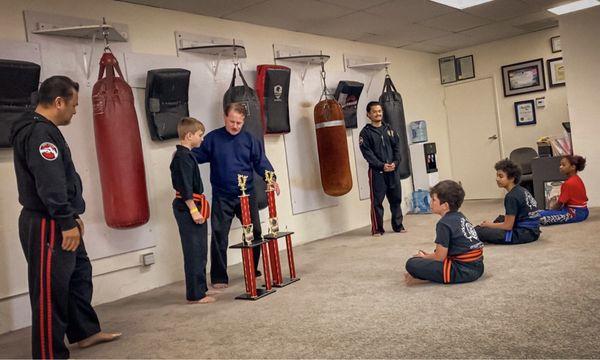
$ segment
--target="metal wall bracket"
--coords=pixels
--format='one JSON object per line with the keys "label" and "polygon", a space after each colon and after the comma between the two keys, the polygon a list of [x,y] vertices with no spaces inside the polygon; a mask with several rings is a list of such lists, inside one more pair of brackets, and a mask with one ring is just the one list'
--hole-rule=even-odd
{"label": "metal wall bracket", "polygon": [[242,41],[238,39],[232,39],[212,37],[200,35],[189,34],[176,31],[175,34],[176,45],[178,56],[180,52],[200,54],[209,56],[213,58],[210,64],[211,71],[214,77],[217,75],[220,63],[223,58],[231,58],[236,66],[240,66],[239,59],[247,58],[247,53]]}
{"label": "metal wall bracket", "polygon": [[320,51],[314,51],[282,45],[277,45],[273,44],[273,52],[275,65],[279,61],[295,62],[305,64],[304,69],[301,75],[301,79],[303,83],[308,69],[311,65],[321,65],[321,63],[326,63],[330,59],[330,55],[325,55]]}

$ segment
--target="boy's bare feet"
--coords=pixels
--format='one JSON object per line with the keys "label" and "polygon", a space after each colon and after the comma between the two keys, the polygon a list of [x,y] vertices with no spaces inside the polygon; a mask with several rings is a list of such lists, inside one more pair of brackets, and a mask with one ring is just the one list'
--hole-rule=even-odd
{"label": "boy's bare feet", "polygon": [[212,303],[216,301],[216,298],[215,298],[211,296],[205,296],[205,297],[199,300],[193,301],[188,301],[188,304],[203,304]]}
{"label": "boy's bare feet", "polygon": [[78,346],[81,348],[86,348],[100,343],[113,341],[121,337],[122,333],[113,333],[99,332],[85,339],[78,342]]}
{"label": "boy's bare feet", "polygon": [[374,237],[380,237],[383,235],[380,233],[376,233],[371,235]]}
{"label": "boy's bare feet", "polygon": [[213,283],[212,285],[213,289],[224,289],[228,287],[228,284],[226,283]]}
{"label": "boy's bare feet", "polygon": [[208,289],[210,290],[207,290],[205,294],[208,295],[217,295],[222,293],[222,290],[212,289]]}
{"label": "boy's bare feet", "polygon": [[412,277],[409,273],[405,273],[404,278],[405,276],[405,282],[407,286],[411,286],[416,285],[428,283],[428,281],[419,279]]}

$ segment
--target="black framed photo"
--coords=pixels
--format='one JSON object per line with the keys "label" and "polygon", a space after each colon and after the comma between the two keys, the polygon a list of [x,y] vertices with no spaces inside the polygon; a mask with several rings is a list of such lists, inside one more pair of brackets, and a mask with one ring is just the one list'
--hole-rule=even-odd
{"label": "black framed photo", "polygon": [[516,120],[516,125],[518,126],[527,125],[531,125],[536,124],[535,100],[527,100],[525,101],[519,101],[514,103],[515,112]]}
{"label": "black framed photo", "polygon": [[504,93],[505,97],[546,90],[545,78],[543,60],[542,58],[533,60],[502,66],[501,70],[503,83]]}
{"label": "black framed photo", "polygon": [[449,57],[439,58],[439,65],[441,84],[446,84],[458,81],[457,80],[456,67],[455,60],[455,56],[447,56]]}
{"label": "black framed photo", "polygon": [[547,59],[547,64],[549,83],[550,87],[554,87],[563,86],[566,84],[566,77],[564,65],[562,56],[557,58]]}
{"label": "black framed photo", "polygon": [[456,59],[456,68],[457,80],[461,80],[470,79],[475,77],[473,55],[468,56],[460,57]]}
{"label": "black framed photo", "polygon": [[555,36],[550,39],[552,53],[557,53],[562,51],[561,46],[560,36]]}

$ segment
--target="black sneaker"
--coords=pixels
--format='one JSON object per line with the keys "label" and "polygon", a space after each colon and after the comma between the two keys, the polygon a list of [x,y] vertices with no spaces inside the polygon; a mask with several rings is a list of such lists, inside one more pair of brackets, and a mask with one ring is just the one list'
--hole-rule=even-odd
{"label": "black sneaker", "polygon": [[261,277],[262,275],[261,271],[257,270],[255,271],[256,277]]}

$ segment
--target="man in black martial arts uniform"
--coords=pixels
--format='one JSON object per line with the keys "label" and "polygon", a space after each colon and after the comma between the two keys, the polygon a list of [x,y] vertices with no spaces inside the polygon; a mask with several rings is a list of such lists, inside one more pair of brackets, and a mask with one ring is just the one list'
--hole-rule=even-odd
{"label": "man in black martial arts uniform", "polygon": [[450,180],[444,180],[437,184],[431,189],[432,205],[432,212],[442,216],[436,226],[436,247],[434,253],[427,253],[421,250],[413,257],[407,261],[405,279],[408,285],[429,281],[446,284],[470,282],[478,279],[484,273],[483,256],[483,244],[478,238],[473,226],[463,214],[458,211],[464,199],[465,194],[460,184]]}
{"label": "man in black martial arts uniform", "polygon": [[397,170],[401,155],[400,139],[397,133],[388,125],[382,122],[383,116],[382,105],[378,102],[373,101],[368,103],[366,110],[371,123],[367,125],[361,130],[359,140],[360,149],[369,166],[369,177],[371,204],[371,232],[373,236],[381,236],[385,231],[383,225],[383,199],[387,197],[392,215],[392,227],[395,232],[405,232],[403,224],[403,216],[401,206],[402,196],[400,180]]}
{"label": "man in black martial arts uniform", "polygon": [[23,207],[19,219],[19,234],[23,250],[28,263],[28,277],[32,316],[32,358],[69,358],[69,351],[64,342],[65,333],[70,343],[78,343],[80,347],[87,347],[100,342],[110,341],[119,337],[121,333],[105,333],[101,331],[97,316],[91,305],[92,291],[92,269],[83,242],[84,226],[80,216],[85,211],[85,203],[82,197],[82,183],[73,163],[70,150],[58,126],[69,125],[78,104],[78,84],[63,76],[53,76],[42,83],[38,92],[39,104],[34,112],[28,112],[12,125],[11,142],[14,149],[14,162],[20,202]]}

